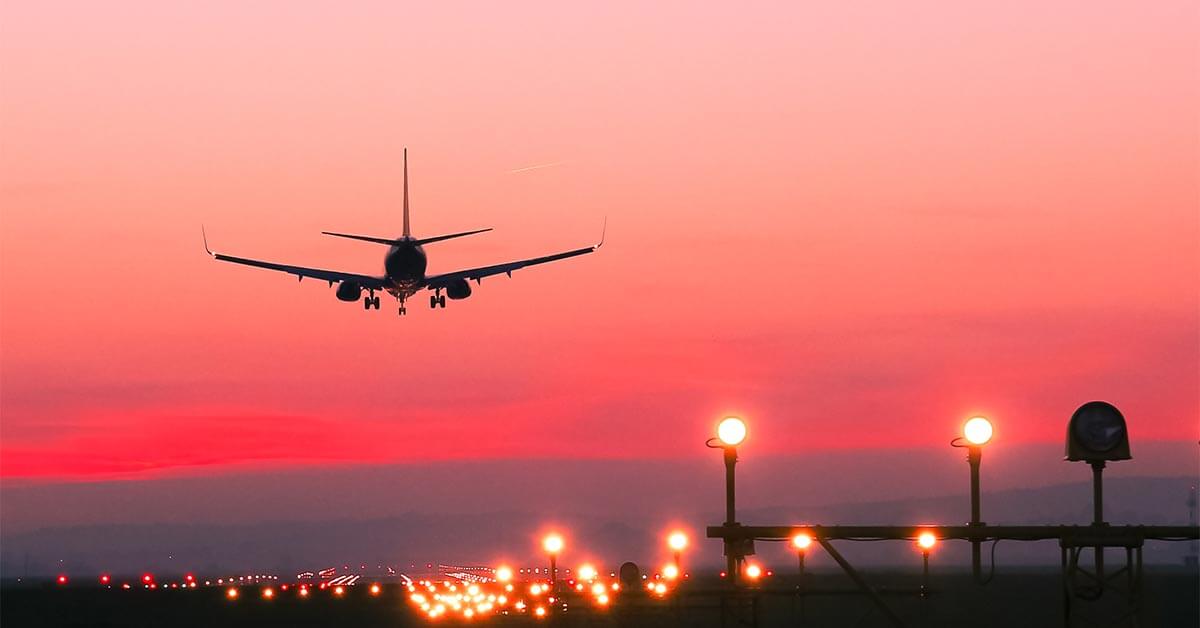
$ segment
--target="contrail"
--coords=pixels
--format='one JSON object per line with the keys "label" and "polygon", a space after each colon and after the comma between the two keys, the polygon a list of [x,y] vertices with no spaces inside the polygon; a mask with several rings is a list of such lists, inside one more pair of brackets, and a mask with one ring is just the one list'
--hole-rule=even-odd
{"label": "contrail", "polygon": [[510,173],[517,173],[541,169],[563,165],[565,162],[558,161],[560,162],[555,162],[533,165],[515,169],[507,171]]}

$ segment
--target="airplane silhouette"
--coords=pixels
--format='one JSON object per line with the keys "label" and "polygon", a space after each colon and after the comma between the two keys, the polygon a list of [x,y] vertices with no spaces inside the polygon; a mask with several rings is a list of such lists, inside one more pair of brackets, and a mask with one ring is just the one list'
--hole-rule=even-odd
{"label": "airplane silhouette", "polygon": [[591,246],[534,258],[428,276],[426,275],[427,259],[423,245],[450,239],[491,231],[487,228],[425,238],[414,238],[411,234],[409,212],[407,153],[404,149],[403,235],[398,238],[385,238],[330,232],[321,232],[327,235],[386,245],[390,247],[384,259],[384,275],[375,276],[289,265],[232,256],[214,252],[209,248],[206,235],[202,229],[205,251],[216,260],[284,272],[298,276],[301,281],[306,277],[327,281],[331,286],[337,282],[336,298],[345,302],[357,301],[365,290],[368,294],[363,299],[364,309],[380,309],[380,297],[374,293],[378,291],[387,292],[399,300],[399,315],[406,315],[405,301],[421,290],[431,290],[430,308],[445,307],[447,297],[455,300],[468,298],[472,292],[468,279],[479,284],[484,277],[502,274],[510,276],[513,271],[530,266],[551,262],[594,252],[604,244],[604,229],[599,243]]}

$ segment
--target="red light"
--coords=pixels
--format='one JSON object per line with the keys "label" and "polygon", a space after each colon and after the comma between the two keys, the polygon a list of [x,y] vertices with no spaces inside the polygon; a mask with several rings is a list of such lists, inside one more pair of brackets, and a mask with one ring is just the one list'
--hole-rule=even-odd
{"label": "red light", "polygon": [[152,574],[147,573],[142,576],[142,581],[147,584],[153,582],[153,578]]}
{"label": "red light", "polygon": [[185,580],[189,582],[193,581],[195,579],[193,574],[190,573],[185,576]]}
{"label": "red light", "polygon": [[110,576],[107,574],[102,574],[99,579],[100,583],[106,585],[110,583]]}
{"label": "red light", "polygon": [[61,575],[58,575],[56,580],[59,585],[63,585],[67,584],[68,580],[67,576],[65,575],[59,574]]}
{"label": "red light", "polygon": [[722,579],[723,578],[727,577],[727,573],[725,571],[721,571],[719,575]]}

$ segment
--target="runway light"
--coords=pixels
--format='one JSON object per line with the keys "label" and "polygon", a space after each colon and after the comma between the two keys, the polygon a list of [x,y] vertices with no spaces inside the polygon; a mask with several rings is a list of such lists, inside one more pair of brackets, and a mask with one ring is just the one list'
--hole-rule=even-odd
{"label": "runway light", "polygon": [[540,618],[544,617],[546,614],[546,608],[538,606],[534,612],[537,617]]}
{"label": "runway light", "polygon": [[663,567],[663,575],[666,579],[671,580],[677,579],[679,575],[679,569],[673,564],[669,564]]}
{"label": "runway light", "polygon": [[661,582],[653,586],[653,591],[660,596],[666,593],[666,585]]}
{"label": "runway light", "polygon": [[746,424],[740,418],[734,417],[727,417],[719,423],[717,431],[719,439],[727,446],[736,446],[743,442],[747,434]]}
{"label": "runway light", "polygon": [[370,588],[370,593],[373,595],[377,595],[381,592],[381,588],[379,584],[372,584]]}
{"label": "runway light", "polygon": [[227,598],[231,599],[236,599],[239,595],[238,591],[235,587],[231,587],[227,589],[226,594]]}
{"label": "runway light", "polygon": [[813,540],[811,535],[802,531],[792,537],[792,544],[793,548],[802,551],[806,550],[811,544]]}
{"label": "runway light", "polygon": [[307,588],[303,587],[299,590],[299,595],[302,597],[306,597],[309,595],[309,591]]}
{"label": "runway light", "polygon": [[104,585],[108,585],[110,583],[111,579],[109,575],[107,574],[102,574],[99,579],[100,583]]}
{"label": "runway light", "polygon": [[917,540],[918,544],[922,550],[927,552],[935,546],[937,542],[936,536],[932,532],[926,531],[920,533]]}
{"label": "runway light", "polygon": [[142,582],[145,584],[149,584],[153,582],[153,578],[152,574],[148,573],[142,575]]}
{"label": "runway light", "polygon": [[746,567],[745,571],[745,575],[752,580],[756,580],[762,576],[762,570],[760,566],[756,564],[751,564]]}
{"label": "runway light", "polygon": [[334,595],[338,596],[342,596],[343,595],[345,591],[343,587],[339,585],[340,586],[336,586],[333,590]]}
{"label": "runway light", "polygon": [[677,552],[681,551],[686,548],[688,541],[687,535],[681,531],[675,531],[670,534],[668,538],[668,546],[673,550]]}
{"label": "runway light", "polygon": [[506,566],[502,566],[496,569],[496,580],[499,582],[507,582],[511,581],[513,577],[513,573],[512,569]]}
{"label": "runway light", "polygon": [[585,564],[578,568],[577,573],[580,580],[589,581],[594,580],[598,574],[597,570],[591,564]]}
{"label": "runway light", "polygon": [[963,428],[963,434],[967,441],[976,446],[981,446],[989,442],[993,435],[993,427],[990,421],[986,417],[978,416],[967,420]]}
{"label": "runway light", "polygon": [[263,598],[268,599],[272,599],[274,596],[274,590],[268,587],[263,590],[262,593]]}
{"label": "runway light", "polygon": [[549,534],[543,540],[543,549],[550,554],[558,554],[563,548],[564,542],[561,536],[557,534]]}
{"label": "runway light", "polygon": [[59,585],[66,585],[68,582],[68,578],[65,574],[61,574],[57,576],[56,580]]}

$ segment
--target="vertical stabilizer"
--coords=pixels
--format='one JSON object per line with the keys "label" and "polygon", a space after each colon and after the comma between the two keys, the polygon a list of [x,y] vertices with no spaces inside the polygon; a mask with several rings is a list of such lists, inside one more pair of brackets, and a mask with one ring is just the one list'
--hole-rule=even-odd
{"label": "vertical stabilizer", "polygon": [[409,211],[409,191],[408,180],[407,157],[407,148],[404,148],[403,155],[403,237],[407,238],[411,237]]}

